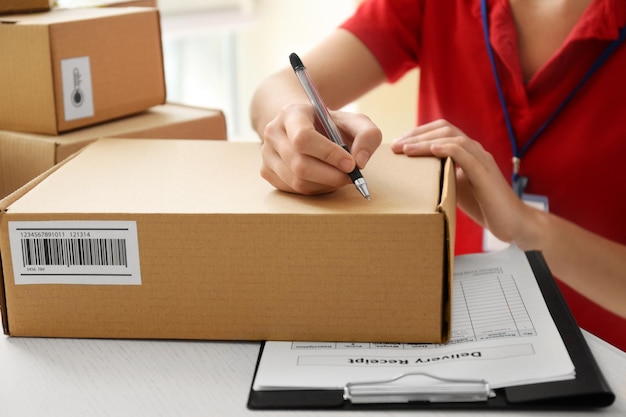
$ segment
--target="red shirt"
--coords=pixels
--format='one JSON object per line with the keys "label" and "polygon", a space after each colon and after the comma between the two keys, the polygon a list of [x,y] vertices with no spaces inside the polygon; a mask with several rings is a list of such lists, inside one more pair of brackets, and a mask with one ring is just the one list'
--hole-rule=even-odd
{"label": "red shirt", "polygon": [[[353,33],[376,55],[390,82],[395,81],[412,68],[420,67],[418,124],[444,118],[481,143],[496,159],[504,175],[510,178],[512,171],[512,150],[486,49],[479,0],[366,0],[357,12],[341,26]],[[626,168],[626,42],[601,67],[549,125],[522,157],[520,174],[530,178],[525,192],[547,196],[551,212],[602,236],[626,245]],[[517,34],[508,0],[488,0],[490,35],[502,88],[519,148],[535,133],[574,88],[610,42],[618,37],[619,29],[626,25],[626,3],[622,0],[594,0],[560,49],[526,84],[523,78],[517,48]],[[626,351],[626,321],[597,305],[560,282],[561,289],[579,325]],[[482,251],[482,229],[460,212],[457,221],[457,254]]]}

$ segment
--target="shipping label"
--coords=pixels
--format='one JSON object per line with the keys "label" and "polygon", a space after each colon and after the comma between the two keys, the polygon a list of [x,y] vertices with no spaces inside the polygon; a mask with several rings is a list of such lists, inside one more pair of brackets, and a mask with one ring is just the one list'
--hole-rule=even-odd
{"label": "shipping label", "polygon": [[141,281],[137,229],[135,221],[10,221],[8,225],[15,284],[74,284],[97,285],[140,285]]}

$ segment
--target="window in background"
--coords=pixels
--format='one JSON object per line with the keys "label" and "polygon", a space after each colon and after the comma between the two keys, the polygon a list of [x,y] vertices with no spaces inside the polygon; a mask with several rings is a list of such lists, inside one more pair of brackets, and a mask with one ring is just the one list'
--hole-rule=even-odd
{"label": "window in background", "polygon": [[238,31],[253,21],[252,2],[247,0],[158,0],[158,6],[161,12],[163,49],[167,95],[168,101],[209,108],[217,108],[223,110],[226,117],[229,137],[235,138],[240,136],[239,98],[237,77],[236,46],[235,38]]}
{"label": "window in background", "polygon": [[314,1],[274,0],[157,0],[161,13],[166,82],[169,101],[198,106],[218,108],[225,112],[230,140],[258,140],[256,133],[251,129],[249,118],[249,105],[254,91],[259,82],[273,71],[289,65],[288,57],[291,52],[304,53],[331,31],[354,10],[356,0],[318,0]]}

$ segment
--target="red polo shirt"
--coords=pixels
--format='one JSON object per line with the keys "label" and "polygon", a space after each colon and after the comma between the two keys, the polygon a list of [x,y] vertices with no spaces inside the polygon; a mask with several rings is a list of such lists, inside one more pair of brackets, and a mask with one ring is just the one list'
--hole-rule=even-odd
{"label": "red polo shirt", "polygon": [[[512,150],[485,44],[479,0],[366,0],[357,12],[341,26],[355,34],[376,55],[390,82],[395,81],[412,68],[420,67],[418,124],[444,118],[481,143],[496,159],[505,176],[510,177],[512,169]],[[522,157],[521,174],[529,178],[527,193],[546,195],[549,199],[550,211],[604,237],[626,245],[626,170],[623,166],[626,156],[626,45],[625,44],[601,67],[549,125]],[[618,37],[618,30],[626,24],[626,3],[622,0],[595,0],[585,12],[561,48],[526,84],[523,80],[517,47],[517,35],[508,0],[488,0],[490,36],[502,88],[520,149],[574,88],[610,42]],[[611,313],[560,283],[565,297],[579,325],[626,351],[626,321]],[[482,229],[459,212],[457,223],[457,254],[482,251]]]}

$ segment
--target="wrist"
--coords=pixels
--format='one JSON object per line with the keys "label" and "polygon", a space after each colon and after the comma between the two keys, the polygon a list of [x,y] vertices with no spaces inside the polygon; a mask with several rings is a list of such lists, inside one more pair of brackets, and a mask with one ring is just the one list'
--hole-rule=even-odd
{"label": "wrist", "polygon": [[525,205],[525,212],[523,216],[523,220],[520,224],[520,230],[515,241],[516,245],[521,249],[525,251],[534,250],[541,251],[545,250],[546,244],[548,240],[550,227],[550,214],[546,212],[527,205]]}

